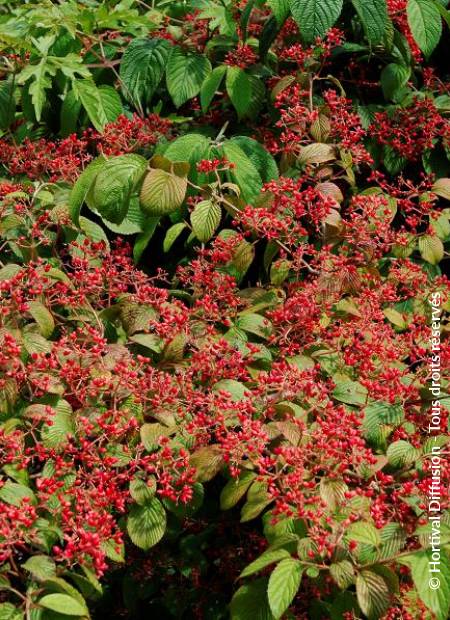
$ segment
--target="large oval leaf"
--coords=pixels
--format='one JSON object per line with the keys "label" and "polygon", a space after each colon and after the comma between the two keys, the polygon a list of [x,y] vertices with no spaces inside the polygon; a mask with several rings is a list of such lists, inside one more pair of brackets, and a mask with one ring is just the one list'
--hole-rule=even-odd
{"label": "large oval leaf", "polygon": [[130,511],[127,522],[127,528],[129,536],[134,544],[143,550],[147,550],[159,542],[165,533],[166,525],[166,513],[160,501],[156,498],[152,498],[149,502],[143,505],[134,504]]}
{"label": "large oval leaf", "polygon": [[304,41],[310,43],[314,41],[316,37],[323,37],[326,33],[335,23],[341,12],[343,4],[343,0],[290,0],[290,6],[292,15],[298,26],[301,34]]}
{"label": "large oval leaf", "polygon": [[187,188],[187,177],[181,177],[161,169],[151,169],[145,177],[141,190],[140,197],[142,208],[149,214],[153,216],[165,215],[179,208],[184,200]]}
{"label": "large oval leaf", "polygon": [[89,202],[101,215],[111,222],[118,224],[122,222],[127,214],[132,193],[145,172],[147,162],[143,157],[133,154],[127,154],[111,158],[104,163],[97,175],[92,189],[89,194]]}
{"label": "large oval leaf", "polygon": [[167,67],[166,76],[167,87],[170,95],[176,107],[179,107],[199,93],[203,82],[211,71],[211,62],[204,56],[192,53],[185,53],[179,48],[175,48],[170,56]]}
{"label": "large oval leaf", "polygon": [[122,83],[122,89],[125,97],[136,106],[138,107],[141,101],[148,102],[151,98],[162,79],[167,62],[172,49],[170,44],[167,40],[158,38],[149,39],[147,38],[140,38],[132,41],[123,55],[120,67],[120,76]]}

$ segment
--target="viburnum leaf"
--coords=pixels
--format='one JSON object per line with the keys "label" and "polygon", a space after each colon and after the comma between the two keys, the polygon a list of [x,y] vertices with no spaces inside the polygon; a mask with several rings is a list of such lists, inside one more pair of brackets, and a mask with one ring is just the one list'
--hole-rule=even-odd
{"label": "viburnum leaf", "polygon": [[220,506],[222,510],[229,510],[235,506],[245,494],[256,476],[253,472],[247,471],[243,471],[237,479],[233,478],[230,479],[222,490],[220,496]]}
{"label": "viburnum leaf", "polygon": [[357,12],[365,31],[368,40],[371,45],[376,45],[381,43],[384,38],[388,23],[388,14],[385,0],[352,0],[352,4]]}
{"label": "viburnum leaf", "polygon": [[348,381],[336,381],[336,387],[332,393],[333,397],[338,401],[353,405],[362,405],[366,403],[367,395],[367,390],[363,385],[358,382],[348,380]]}
{"label": "viburnum leaf", "polygon": [[221,217],[221,209],[218,204],[210,200],[204,200],[196,204],[191,214],[190,219],[193,231],[198,239],[202,242],[207,242],[213,235],[220,223]]}
{"label": "viburnum leaf", "polygon": [[243,585],[235,592],[230,605],[230,614],[231,620],[274,620],[274,617],[270,609],[267,596],[267,578],[262,578]]}
{"label": "viburnum leaf", "polygon": [[331,564],[330,567],[330,574],[339,587],[344,590],[350,586],[354,581],[354,570],[353,566],[351,562],[347,560],[344,560],[339,562]]}
{"label": "viburnum leaf", "polygon": [[114,88],[105,85],[97,87],[93,80],[83,79],[85,80],[74,80],[73,85],[73,91],[80,101],[86,111],[90,121],[100,133],[106,124],[115,120],[122,111],[122,106],[120,98]]}
{"label": "viburnum leaf", "polygon": [[88,201],[101,215],[113,223],[120,224],[126,217],[129,207],[131,196],[142,177],[147,166],[147,161],[138,154],[126,154],[107,159],[99,169],[89,194]]}
{"label": "viburnum leaf", "polygon": [[187,186],[187,177],[182,177],[161,169],[151,169],[147,174],[143,182],[140,194],[141,205],[144,211],[152,216],[165,215],[179,208],[183,202],[186,194]]}
{"label": "viburnum leaf", "polygon": [[181,48],[176,47],[171,54],[167,64],[166,75],[167,88],[175,106],[179,107],[198,94],[205,79],[212,70],[210,61],[206,56],[193,53],[185,53]]}
{"label": "viburnum leaf", "polygon": [[41,581],[42,581],[50,577],[56,576],[56,566],[54,560],[48,556],[44,555],[35,555],[29,557],[27,561],[22,564],[22,567],[36,578]]}
{"label": "viburnum leaf", "polygon": [[255,164],[247,155],[239,145],[230,140],[224,143],[223,147],[223,153],[229,162],[233,163],[235,166],[231,171],[231,176],[233,180],[239,187],[241,191],[241,195],[244,200],[251,203],[254,198],[259,194],[262,187],[262,179]]}
{"label": "viburnum leaf", "polygon": [[171,44],[166,39],[156,38],[142,38],[134,39],[127,47],[121,61],[120,68],[120,75],[123,93],[126,98],[138,108],[142,101],[145,105],[150,101],[163,77],[172,48]]}
{"label": "viburnum leaf", "polygon": [[24,616],[22,610],[16,607],[10,603],[0,603],[0,620],[23,620]]}
{"label": "viburnum leaf", "polygon": [[302,563],[298,560],[293,558],[286,558],[279,563],[272,572],[269,579],[268,590],[268,594],[269,606],[275,619],[281,618],[292,602],[299,588],[303,571]]}
{"label": "viburnum leaf", "polygon": [[303,40],[307,43],[312,43],[318,37],[323,37],[326,33],[334,24],[338,18],[342,10],[343,0],[289,0],[291,13],[299,28]]}
{"label": "viburnum leaf", "polygon": [[301,148],[298,160],[301,165],[311,164],[321,164],[336,159],[335,150],[332,145],[323,143],[313,143]]}
{"label": "viburnum leaf", "polygon": [[86,199],[98,173],[107,160],[102,156],[89,163],[89,164],[78,178],[71,191],[69,198],[69,211],[71,218],[75,225],[79,226],[79,217],[82,206]]}
{"label": "viburnum leaf", "polygon": [[201,105],[203,113],[206,113],[216,92],[220,86],[224,76],[227,71],[227,65],[219,65],[213,69],[211,73],[205,79],[201,87],[200,96]]}
{"label": "viburnum leaf", "polygon": [[255,560],[248,565],[241,573],[239,576],[241,578],[248,576],[260,571],[270,565],[290,557],[289,551],[282,549],[270,550],[265,552]]}
{"label": "viburnum leaf", "polygon": [[251,87],[251,83],[247,75],[243,69],[235,66],[231,66],[227,68],[226,81],[226,89],[232,103],[237,112],[239,118],[241,118],[245,115],[249,108],[251,100],[251,95],[252,91]]}
{"label": "viburnum leaf", "polygon": [[390,594],[388,586],[382,576],[373,571],[368,570],[364,570],[357,574],[356,583],[356,589],[358,604],[365,615],[371,620],[378,620],[384,614],[390,603]]}
{"label": "viburnum leaf", "polygon": [[224,464],[222,452],[217,446],[205,446],[195,451],[190,457],[189,464],[196,469],[196,480],[199,482],[206,482],[213,479],[222,468]]}
{"label": "viburnum leaf", "polygon": [[363,521],[357,521],[349,526],[346,531],[345,535],[348,540],[352,540],[363,543],[369,544],[374,546],[378,546],[381,544],[381,540],[379,532],[372,523]]}
{"label": "viburnum leaf", "polygon": [[289,7],[289,0],[267,0],[267,5],[271,8],[272,12],[276,19],[278,25],[281,27],[289,15],[290,8]]}
{"label": "viburnum leaf", "polygon": [[429,57],[437,45],[441,36],[442,30],[442,21],[440,13],[434,4],[432,0],[408,0],[406,9],[408,24],[415,41],[425,56]]}
{"label": "viburnum leaf", "polygon": [[437,265],[444,257],[444,246],[441,240],[438,236],[425,235],[421,237],[420,236],[418,242],[419,250],[423,259],[427,262],[433,265]]}
{"label": "viburnum leaf", "polygon": [[164,239],[163,246],[163,252],[169,252],[172,246],[176,240],[182,232],[187,227],[185,222],[178,222],[170,227],[167,231]]}
{"label": "viburnum leaf", "polygon": [[406,441],[402,440],[398,440],[389,445],[386,453],[390,464],[395,467],[403,467],[412,463],[419,457],[420,453],[413,445]]}
{"label": "viburnum leaf", "polygon": [[59,593],[54,593],[52,594],[48,594],[39,599],[37,602],[40,606],[60,614],[71,616],[85,616],[89,613],[86,604],[82,604],[80,601],[67,594]]}
{"label": "viburnum leaf", "polygon": [[164,535],[166,528],[166,513],[161,503],[157,498],[153,497],[151,500],[143,505],[136,504],[131,507],[127,521],[127,531],[133,543],[143,550],[147,550],[158,543]]}
{"label": "viburnum leaf", "polygon": [[51,335],[54,329],[55,325],[54,321],[53,316],[46,306],[45,306],[40,302],[36,300],[32,300],[28,305],[28,311],[39,326],[40,333],[47,338]]}
{"label": "viburnum leaf", "polygon": [[[445,552],[440,554],[439,574],[430,574],[430,562],[433,561],[431,549],[426,551],[418,551],[399,559],[399,562],[409,567],[411,571],[411,576],[420,598],[427,607],[435,616],[437,620],[447,620],[450,612],[450,563]],[[433,590],[429,584],[431,576],[439,577],[439,587]]]}
{"label": "viburnum leaf", "polygon": [[431,191],[439,196],[444,198],[450,201],[450,178],[441,178],[436,180],[431,189]]}

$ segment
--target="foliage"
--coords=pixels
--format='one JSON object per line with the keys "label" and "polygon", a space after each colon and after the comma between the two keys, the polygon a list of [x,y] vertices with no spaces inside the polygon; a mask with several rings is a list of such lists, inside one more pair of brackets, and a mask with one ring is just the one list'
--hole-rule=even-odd
{"label": "foliage", "polygon": [[[446,620],[450,607],[448,469],[441,468],[441,588],[428,588],[429,536],[427,498],[433,446],[448,449],[449,283],[450,205],[450,85],[444,64],[450,14],[443,0],[234,0],[39,2],[1,3],[0,165],[0,619],[55,620],[62,618],[145,617],[249,620],[345,618]],[[439,298],[442,311],[440,428],[429,434],[430,390],[429,355],[432,302]]]}

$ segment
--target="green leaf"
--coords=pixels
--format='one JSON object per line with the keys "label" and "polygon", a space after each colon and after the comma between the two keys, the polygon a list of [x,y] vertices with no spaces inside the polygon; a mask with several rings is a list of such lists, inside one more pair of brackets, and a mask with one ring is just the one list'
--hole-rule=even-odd
{"label": "green leaf", "polygon": [[349,381],[336,381],[336,386],[332,393],[333,398],[341,402],[352,405],[362,405],[366,403],[367,397],[367,389],[361,384],[355,381]]}
{"label": "green leaf", "polygon": [[120,75],[124,96],[138,108],[141,102],[148,103],[151,99],[157,88],[164,74],[168,59],[172,50],[172,46],[167,40],[159,38],[139,38],[133,40],[128,46],[122,58],[120,69]]}
{"label": "green leaf", "polygon": [[8,479],[0,489],[0,500],[14,506],[19,507],[21,506],[23,500],[26,499],[34,504],[36,500],[35,496],[32,490],[28,487],[24,485],[12,482]]}
{"label": "green leaf", "polygon": [[23,620],[24,616],[23,612],[10,603],[0,603],[0,620]]}
{"label": "green leaf", "polygon": [[247,496],[247,501],[243,506],[241,512],[241,523],[247,522],[255,518],[273,501],[267,491],[267,486],[263,483],[253,482],[248,491]]}
{"label": "green leaf", "polygon": [[152,498],[149,502],[144,505],[134,505],[131,507],[127,521],[127,530],[131,540],[135,545],[144,550],[147,550],[158,543],[164,535],[166,528],[166,513],[160,501],[156,498]]}
{"label": "green leaf", "polygon": [[331,564],[330,567],[330,574],[339,587],[344,590],[348,588],[354,581],[354,570],[353,566],[351,562],[347,560],[344,560],[339,562]]}
{"label": "green leaf", "polygon": [[313,43],[316,37],[323,37],[334,24],[338,18],[341,12],[343,4],[343,0],[290,0],[290,7],[292,15],[298,26],[303,39],[307,43]]}
{"label": "green leaf", "polygon": [[170,56],[167,66],[166,77],[167,88],[175,106],[179,107],[198,94],[205,79],[211,71],[211,64],[206,56],[192,53],[184,53],[181,48],[175,48]]}
{"label": "green leaf", "polygon": [[223,146],[223,152],[228,161],[234,163],[235,167],[231,172],[231,176],[234,182],[239,186],[243,200],[250,203],[259,195],[262,187],[262,179],[256,167],[243,150],[235,143],[231,141],[226,141]]}
{"label": "green leaf", "polygon": [[112,222],[118,224],[122,222],[127,214],[132,193],[141,179],[147,166],[147,161],[141,156],[134,154],[125,154],[106,160],[100,168],[96,177],[92,188],[89,194],[89,202],[103,217]]}
{"label": "green leaf", "polygon": [[75,434],[75,426],[72,408],[68,402],[60,398],[53,408],[55,412],[51,420],[52,424],[44,424],[41,431],[41,437],[43,445],[47,448],[51,448],[55,449],[60,448],[67,444],[68,436]]}
{"label": "green leaf", "polygon": [[245,332],[250,333],[265,339],[269,338],[273,330],[272,323],[268,319],[261,315],[253,313],[247,313],[239,316],[235,323],[236,327]]}
{"label": "green leaf", "polygon": [[103,241],[105,246],[109,251],[109,242],[105,232],[102,227],[87,218],[80,216],[79,221],[80,228],[86,236],[92,240],[96,243]]}
{"label": "green leaf", "polygon": [[264,147],[261,143],[247,136],[235,136],[229,140],[229,143],[237,145],[247,156],[259,173],[263,182],[265,183],[277,179],[279,175],[277,165],[273,157]]}
{"label": "green leaf", "polygon": [[217,446],[212,445],[210,446],[205,446],[195,451],[190,457],[189,464],[196,469],[196,480],[199,482],[207,482],[213,479],[221,470],[224,464],[222,452]]}
{"label": "green leaf", "polygon": [[422,257],[425,261],[433,265],[437,265],[444,257],[444,246],[441,240],[438,236],[425,235],[420,237],[418,241],[419,250]]}
{"label": "green leaf", "polygon": [[88,614],[87,606],[67,594],[57,593],[53,594],[48,594],[37,601],[39,606],[40,606],[63,615],[74,616],[84,616]]}
{"label": "green leaf", "polygon": [[73,83],[73,91],[79,99],[84,107],[91,122],[97,131],[102,132],[105,125],[110,122],[114,121],[122,111],[122,106],[120,98],[115,89],[109,86],[102,86],[98,88],[93,80],[75,80]]}
{"label": "green leaf", "polygon": [[230,379],[224,379],[217,382],[213,385],[212,390],[216,392],[219,391],[223,391],[227,392],[231,397],[233,401],[237,402],[245,398],[245,395],[247,391],[244,385],[236,380]]}
{"label": "green leaf", "polygon": [[163,243],[163,250],[165,253],[169,252],[172,246],[183,230],[188,226],[183,222],[178,222],[170,227],[167,231]]}
{"label": "green leaf", "polygon": [[14,96],[14,85],[11,79],[0,82],[0,129],[6,131],[13,121],[15,116],[16,104]]}
{"label": "green leaf", "polygon": [[78,178],[70,193],[69,200],[69,210],[70,216],[75,225],[79,226],[79,216],[82,206],[85,201],[99,171],[105,165],[106,159],[102,156],[101,156],[90,163]]}
{"label": "green leaf", "polygon": [[263,578],[251,582],[240,587],[233,596],[230,606],[230,612],[231,620],[273,620],[274,616],[271,613],[267,597],[267,579]]}
{"label": "green leaf", "polygon": [[159,217],[151,217],[146,220],[144,227],[144,230],[137,237],[133,249],[133,258],[136,264],[139,262],[141,258],[143,253],[147,247],[154,234],[160,219]]}
{"label": "green leaf", "polygon": [[403,467],[412,463],[419,457],[420,453],[413,445],[406,441],[402,440],[399,440],[389,445],[386,453],[390,464],[395,467]]}
{"label": "green leaf", "polygon": [[371,522],[358,521],[349,526],[346,531],[346,539],[376,546],[380,546],[381,542],[380,533]]}
{"label": "green leaf", "polygon": [[282,549],[269,550],[265,552],[255,560],[248,565],[239,575],[240,578],[246,577],[260,571],[270,565],[285,559],[290,558],[289,552],[281,548]]}
{"label": "green leaf", "polygon": [[417,44],[426,57],[430,56],[437,45],[441,36],[442,30],[442,22],[440,13],[431,0],[408,0],[407,5],[407,20],[412,34]]}
{"label": "green leaf", "polygon": [[220,223],[221,217],[221,209],[218,204],[210,200],[204,200],[196,204],[191,214],[190,219],[193,231],[198,239],[202,242],[207,242],[213,235]]}
{"label": "green leaf", "polygon": [[395,63],[390,63],[382,70],[380,80],[381,78],[381,84],[384,96],[386,100],[395,100],[396,93],[399,91],[407,84],[411,74],[411,68]]}
{"label": "green leaf", "polygon": [[386,0],[352,0],[352,3],[363,25],[366,36],[371,45],[377,45],[383,42],[383,41],[388,24],[388,17],[386,5]]}
{"label": "green leaf", "polygon": [[227,70],[227,65],[219,65],[212,70],[212,71],[206,78],[201,86],[200,97],[202,112],[206,113],[216,92],[220,85]]}
{"label": "green leaf", "polygon": [[188,161],[191,165],[191,170],[196,167],[192,165],[196,163],[207,156],[208,150],[210,143],[209,139],[203,135],[199,134],[185,134],[187,135],[180,136],[168,145],[164,152],[164,156],[172,161]]}
{"label": "green leaf", "polygon": [[159,216],[166,215],[178,209],[184,201],[187,189],[187,176],[182,177],[164,170],[155,168],[150,170],[145,177],[142,186],[140,194],[140,198],[142,209],[151,216]]}
{"label": "green leaf", "polygon": [[56,577],[56,567],[55,563],[52,558],[45,555],[36,555],[30,557],[26,562],[22,564],[22,568],[23,568],[30,573],[36,578],[41,581],[42,581],[50,577]]}
{"label": "green leaf", "polygon": [[[450,606],[450,563],[443,549],[440,556],[439,573],[430,573],[430,564],[433,560],[432,555],[432,550],[415,552],[408,556],[401,558],[399,562],[409,567],[411,571],[411,576],[420,598],[423,602],[435,615],[437,620],[447,620],[449,616]],[[438,577],[440,582],[438,589],[432,589],[429,584],[431,577]]]}
{"label": "green leaf", "polygon": [[236,480],[234,477],[230,479],[222,490],[220,496],[220,506],[222,510],[229,510],[235,506],[245,494],[256,476],[253,472],[247,471],[243,471]]}
{"label": "green leaf", "polygon": [[276,619],[281,618],[292,602],[299,588],[303,570],[301,562],[293,558],[288,558],[281,561],[272,572],[269,579],[268,590],[268,595],[269,605],[273,615]]}
{"label": "green leaf", "polygon": [[237,112],[239,118],[245,116],[250,107],[252,92],[251,82],[244,70],[235,66],[229,66],[226,75],[226,89],[232,103]]}
{"label": "green leaf", "polygon": [[60,115],[60,134],[64,137],[76,132],[77,127],[77,123],[80,113],[82,105],[73,89],[68,91],[62,103]]}
{"label": "green leaf", "polygon": [[39,301],[34,300],[28,303],[29,308],[28,312],[29,312],[38,325],[41,334],[45,337],[49,337],[52,333],[54,329],[55,325],[54,321],[53,316],[47,308]]}
{"label": "green leaf", "polygon": [[381,575],[369,570],[363,570],[357,575],[356,582],[356,589],[358,604],[365,615],[371,620],[376,620],[384,614],[390,603],[390,593],[386,582]]}
{"label": "green leaf", "polygon": [[284,23],[289,15],[290,10],[289,5],[289,0],[267,0],[267,5],[271,8],[272,12],[275,17],[279,27],[281,27]]}

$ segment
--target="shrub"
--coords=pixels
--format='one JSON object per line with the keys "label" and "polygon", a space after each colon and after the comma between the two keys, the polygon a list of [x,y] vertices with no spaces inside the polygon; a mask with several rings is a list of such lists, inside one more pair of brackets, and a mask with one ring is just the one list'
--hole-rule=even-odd
{"label": "shrub", "polygon": [[[441,59],[450,15],[442,1],[308,1],[114,2],[7,3],[1,8],[0,39],[3,50],[1,100],[0,265],[0,619],[50,620],[97,617],[230,618],[237,620],[290,618],[447,619],[450,603],[448,472],[443,460],[448,443],[449,281],[445,274],[450,237],[449,84]],[[441,541],[440,589],[429,588],[429,565],[437,538]],[[439,478],[439,520],[429,518],[430,485]]]}

